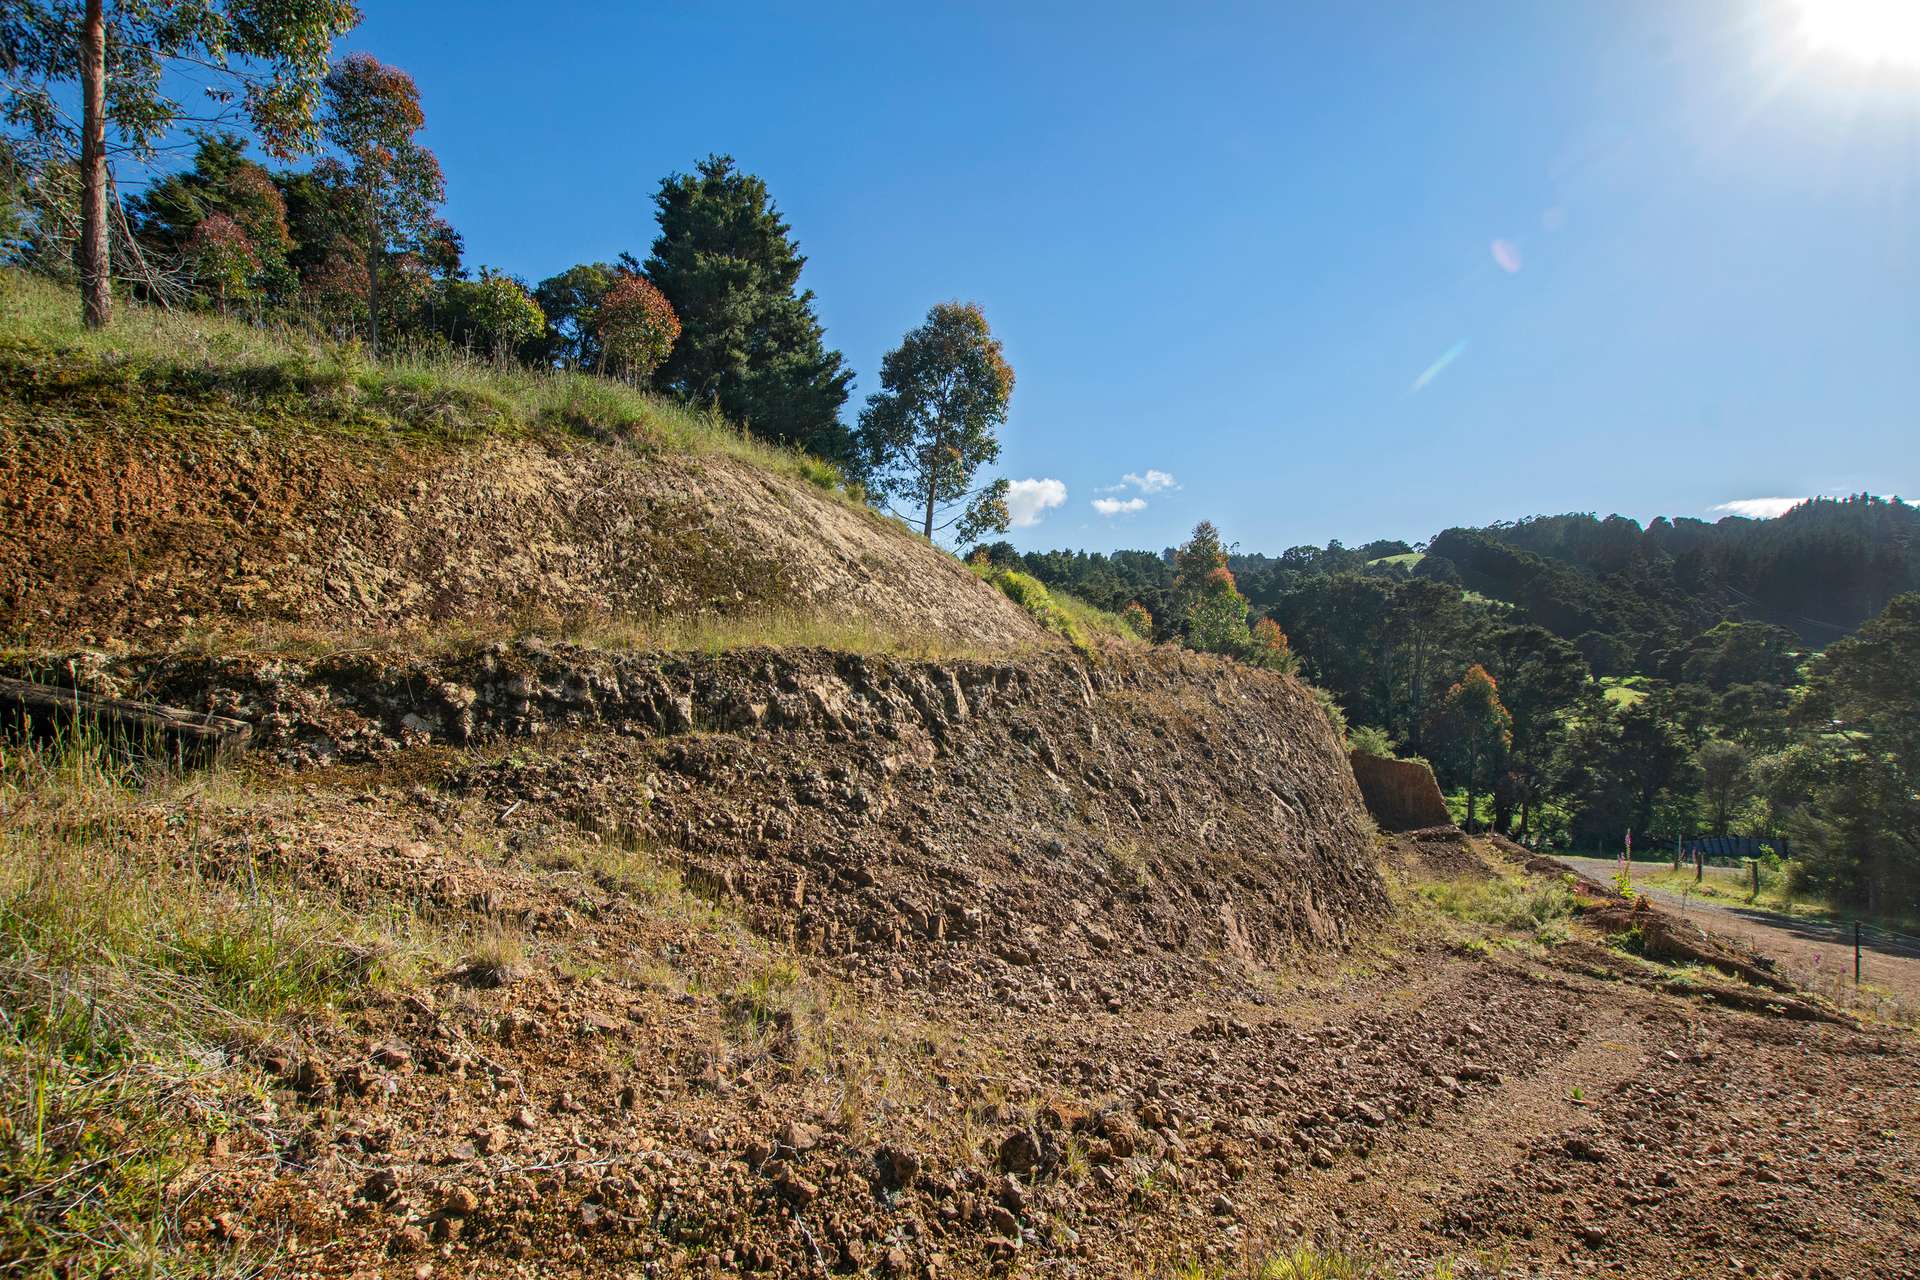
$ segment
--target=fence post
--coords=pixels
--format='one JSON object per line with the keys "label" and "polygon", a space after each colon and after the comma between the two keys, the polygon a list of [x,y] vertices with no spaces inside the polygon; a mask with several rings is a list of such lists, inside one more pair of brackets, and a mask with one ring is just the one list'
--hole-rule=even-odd
{"label": "fence post", "polygon": [[1697,844],[1694,850],[1694,857],[1696,873],[1696,883],[1702,882],[1704,874],[1704,852]]}
{"label": "fence post", "polygon": [[1760,886],[1759,859],[1748,859],[1751,872],[1752,900],[1757,902]]}
{"label": "fence post", "polygon": [[1857,920],[1854,925],[1854,936],[1855,984],[1857,988],[1860,984],[1861,976],[1861,925]]}

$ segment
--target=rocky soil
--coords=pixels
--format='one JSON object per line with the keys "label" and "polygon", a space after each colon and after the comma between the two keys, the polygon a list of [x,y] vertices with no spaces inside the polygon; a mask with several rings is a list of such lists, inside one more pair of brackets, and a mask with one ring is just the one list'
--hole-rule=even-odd
{"label": "rocky soil", "polygon": [[[1920,1275],[1920,1048],[1908,1034],[1866,1025],[1765,981],[1762,961],[1586,883],[1565,940],[1534,938],[1440,916],[1405,888],[1428,879],[1513,874],[1550,884],[1563,870],[1444,830],[1374,838],[1328,724],[1294,682],[1187,655],[929,664],[771,651],[678,659],[521,644],[426,659],[348,655],[321,661],[72,655],[45,664],[97,689],[248,716],[260,726],[261,758],[236,766],[245,785],[189,793],[153,819],[154,839],[201,874],[283,879],[439,943],[420,979],[373,987],[334,1017],[236,1053],[234,1070],[266,1085],[258,1117],[212,1142],[177,1188],[185,1233],[211,1257],[241,1250],[285,1275],[1115,1275],[1249,1274],[1259,1259],[1306,1242],[1365,1256],[1385,1275],[1543,1276]],[[1641,953],[1660,938],[1690,949],[1684,965]]]}
{"label": "rocky soil", "polygon": [[907,635],[937,635],[947,646],[998,651],[1047,645],[1047,637],[1017,606],[895,524],[804,481],[719,455],[693,456],[627,443],[493,436],[467,443],[349,433],[239,410],[214,397],[158,396],[139,399],[145,418],[128,422],[123,400],[88,382],[32,387],[0,384],[0,635],[37,643],[150,641],[210,630],[289,626],[329,632],[476,630],[534,620],[798,611],[861,621]]}

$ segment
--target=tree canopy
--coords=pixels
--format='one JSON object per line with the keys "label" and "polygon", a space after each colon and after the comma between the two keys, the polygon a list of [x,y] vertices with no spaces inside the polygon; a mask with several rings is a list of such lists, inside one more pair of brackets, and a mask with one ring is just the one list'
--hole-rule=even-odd
{"label": "tree canopy", "polygon": [[955,528],[961,543],[972,543],[983,533],[1008,527],[1004,480],[976,489],[973,480],[980,469],[996,460],[1001,450],[997,432],[1006,420],[1015,377],[978,304],[951,302],[934,305],[923,324],[908,332],[900,345],[882,359],[881,390],[870,397],[859,421],[858,452],[872,492],[884,498],[903,500],[929,540],[938,529]]}
{"label": "tree canopy", "polygon": [[840,353],[826,348],[824,331],[813,310],[813,292],[798,287],[805,260],[761,178],[738,171],[731,156],[711,155],[692,172],[663,178],[655,200],[660,228],[643,273],[665,297],[683,327],[681,338],[653,376],[661,389],[701,404],[710,404],[763,439],[798,445],[829,461],[850,466],[858,459],[851,434],[839,418],[853,378]]}

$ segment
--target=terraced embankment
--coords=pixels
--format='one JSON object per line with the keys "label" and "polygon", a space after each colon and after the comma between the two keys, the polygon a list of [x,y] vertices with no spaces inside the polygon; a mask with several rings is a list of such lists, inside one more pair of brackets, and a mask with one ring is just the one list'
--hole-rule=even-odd
{"label": "terraced embankment", "polygon": [[1916,1266],[1915,1044],[1702,967],[1683,974],[1602,942],[1637,914],[1591,886],[1561,938],[1473,926],[1386,884],[1555,883],[1439,832],[1376,849],[1327,723],[1292,681],[1176,653],[984,663],[903,662],[806,651],[667,658],[523,644],[424,659],[76,659],[71,668],[102,691],[151,694],[253,718],[264,750],[238,773],[130,802],[144,875],[315,904],[381,925],[382,978],[349,985],[332,1013],[290,1013],[254,1037],[213,1046],[196,1088],[240,1100],[190,1144],[167,1194],[173,1245],[189,1256],[258,1258],[275,1274],[793,1275],[1238,1274],[1292,1248],[1364,1259],[1381,1275],[1777,1275],[1905,1274]]}

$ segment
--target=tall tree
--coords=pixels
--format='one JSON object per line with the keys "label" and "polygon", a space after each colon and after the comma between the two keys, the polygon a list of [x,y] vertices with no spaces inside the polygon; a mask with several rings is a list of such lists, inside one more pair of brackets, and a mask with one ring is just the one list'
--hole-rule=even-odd
{"label": "tall tree", "polygon": [[543,355],[548,363],[569,368],[597,371],[600,353],[599,340],[594,330],[594,317],[604,295],[620,276],[620,269],[612,263],[580,263],[542,281],[534,289],[534,299],[548,319]]}
{"label": "tall tree", "polygon": [[159,253],[186,258],[202,274],[209,244],[227,250],[224,259],[235,263],[251,260],[251,272],[221,280],[222,293],[243,290],[281,300],[291,295],[297,282],[287,258],[293,244],[285,201],[270,172],[247,157],[245,140],[231,131],[199,134],[192,166],[153,182],[144,193],[127,201],[141,241]]}
{"label": "tall tree", "polygon": [[1511,744],[1512,717],[1502,703],[1493,677],[1480,665],[1471,666],[1460,681],[1450,687],[1442,700],[1440,713],[1466,789],[1466,827],[1474,829],[1477,797],[1491,784],[1496,765]]}
{"label": "tall tree", "polygon": [[1701,797],[1705,804],[1711,835],[1726,836],[1734,811],[1752,792],[1751,761],[1746,750],[1736,743],[1717,739],[1705,743],[1695,754],[1701,780]]}
{"label": "tall tree", "polygon": [[365,258],[369,349],[379,355],[380,282],[385,259],[397,243],[410,248],[429,236],[439,226],[434,210],[444,197],[444,182],[438,159],[413,136],[425,125],[417,88],[409,74],[360,52],[343,60],[325,80],[324,139],[337,151],[340,182],[349,195],[360,248]]}
{"label": "tall tree", "polygon": [[976,489],[973,480],[980,468],[998,459],[1000,445],[997,433],[1007,416],[1015,376],[979,307],[973,303],[936,303],[923,324],[907,333],[900,345],[882,359],[881,390],[870,397],[860,419],[859,446],[874,494],[908,501],[929,540],[938,529],[957,526],[960,542],[971,542],[984,532],[1008,527],[1004,479]]}
{"label": "tall tree", "polygon": [[[112,264],[109,244],[109,128],[135,156],[149,157],[156,143],[189,115],[184,105],[167,95],[169,69],[190,66],[217,111],[230,118],[229,102],[251,123],[268,153],[286,159],[315,142],[314,118],[333,40],[358,22],[358,10],[346,0],[198,0],[105,4],[103,0],[15,0],[0,9],[0,83],[6,120],[25,129],[51,159],[79,153],[81,192],[79,247],[83,322],[101,328],[110,320]],[[76,123],[60,101],[63,87],[77,84],[81,119]]]}
{"label": "tall tree", "polygon": [[805,261],[761,179],[738,171],[730,156],[712,155],[691,174],[674,174],[663,180],[655,198],[660,228],[645,266],[645,275],[666,297],[682,326],[681,337],[654,377],[660,389],[712,406],[764,439],[799,445],[818,456],[845,466],[858,461],[853,436],[839,418],[853,377],[839,353],[825,348],[824,331],[813,311],[813,293],[797,288]]}
{"label": "tall tree", "polygon": [[[1508,757],[1509,797],[1519,809],[1521,832],[1530,831],[1537,807],[1547,797],[1556,777],[1555,763],[1567,736],[1569,716],[1590,693],[1588,666],[1574,646],[1540,627],[1523,625],[1506,628],[1494,634],[1491,669],[1498,681],[1502,700],[1512,716],[1512,746]],[[1496,798],[1495,826],[1504,831],[1505,816]]]}
{"label": "tall tree", "polygon": [[1867,622],[1858,633],[1829,647],[1817,666],[1798,714],[1809,729],[1843,738],[1809,808],[1791,828],[1813,855],[1815,872],[1844,897],[1880,912],[1910,911],[1920,906],[1920,593],[1896,596],[1881,614]]}

